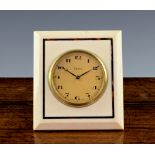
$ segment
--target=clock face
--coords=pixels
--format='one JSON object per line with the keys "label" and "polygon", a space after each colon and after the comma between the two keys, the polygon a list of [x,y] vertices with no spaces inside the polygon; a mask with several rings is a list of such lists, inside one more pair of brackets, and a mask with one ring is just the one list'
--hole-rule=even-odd
{"label": "clock face", "polygon": [[93,54],[92,53],[81,50],[74,50],[65,53],[58,58],[57,59],[51,66],[49,72],[49,85],[53,93],[58,100],[65,104],[77,107],[85,106],[95,102],[102,94],[106,88],[107,82],[107,72],[105,67],[103,63],[98,57]]}

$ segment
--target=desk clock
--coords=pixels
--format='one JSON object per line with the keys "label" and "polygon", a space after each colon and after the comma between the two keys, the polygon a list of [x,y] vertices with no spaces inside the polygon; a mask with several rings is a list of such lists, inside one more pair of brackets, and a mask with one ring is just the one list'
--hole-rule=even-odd
{"label": "desk clock", "polygon": [[34,87],[33,126],[34,130],[87,130],[122,129],[124,128],[123,115],[123,87],[122,64],[122,54],[121,35],[121,31],[117,30],[118,31],[34,31]]}

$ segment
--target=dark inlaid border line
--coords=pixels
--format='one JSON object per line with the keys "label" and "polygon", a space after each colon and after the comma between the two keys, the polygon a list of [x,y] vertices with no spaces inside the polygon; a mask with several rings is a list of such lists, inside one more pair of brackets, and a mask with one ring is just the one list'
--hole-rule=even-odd
{"label": "dark inlaid border line", "polygon": [[112,86],[112,109],[113,119],[115,117],[114,108],[114,71],[113,66],[114,68],[113,63],[113,39],[111,39],[111,70],[112,84],[111,82]]}
{"label": "dark inlaid border line", "polygon": [[45,116],[45,41],[43,38],[43,119]]}
{"label": "dark inlaid border line", "polygon": [[[113,118],[115,117],[114,106],[114,87],[113,83],[114,85],[113,70],[113,39],[111,38],[54,38],[56,39],[52,38],[54,39],[43,39],[43,119],[77,119],[75,118],[82,119],[91,119],[95,118],[93,119],[102,118]],[[79,40],[110,40],[111,42],[111,65],[112,69],[111,67],[112,84],[112,116],[76,116],[74,117],[70,116],[66,117],[62,116],[58,117],[46,117],[45,114],[45,42],[48,41],[76,41]]]}

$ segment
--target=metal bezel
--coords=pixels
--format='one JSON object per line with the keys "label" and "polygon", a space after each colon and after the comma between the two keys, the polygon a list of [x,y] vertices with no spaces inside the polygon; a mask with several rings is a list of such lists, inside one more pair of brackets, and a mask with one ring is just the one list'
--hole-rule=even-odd
{"label": "metal bezel", "polygon": [[[48,82],[50,89],[52,93],[58,100],[59,101],[64,104],[72,107],[76,107],[76,108],[88,106],[94,103],[102,96],[106,89],[108,81],[108,76],[107,71],[105,65],[101,59],[95,54],[89,51],[84,50],[80,49],[74,49],[76,50],[72,50],[65,52],[56,58],[54,60],[50,66],[48,73]],[[80,104],[73,103],[68,101],[64,100],[59,93],[56,88],[54,82],[53,74],[56,66],[59,61],[66,55],[71,53],[75,53],[73,52],[78,52],[85,53],[92,56],[93,57],[101,64],[103,72],[104,72],[104,79],[102,83],[102,85],[99,92],[98,91],[98,96],[97,94],[96,98],[92,99],[91,101]]]}

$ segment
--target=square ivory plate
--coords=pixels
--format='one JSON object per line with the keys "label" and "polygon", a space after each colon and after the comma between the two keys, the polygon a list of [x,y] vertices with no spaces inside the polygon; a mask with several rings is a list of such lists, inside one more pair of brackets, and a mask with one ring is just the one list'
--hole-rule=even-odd
{"label": "square ivory plate", "polygon": [[[123,99],[123,85],[122,62],[122,40],[121,31],[34,31],[34,81],[33,106],[33,129],[36,130],[93,130],[124,129]],[[69,106],[61,102],[50,89],[49,80],[49,70],[51,66],[55,61],[59,57],[64,54],[68,51],[73,51],[78,49],[79,50],[92,52],[95,55],[103,62],[106,68],[107,74],[107,83],[106,88],[104,92],[98,100],[88,106],[78,107]],[[77,69],[82,69],[80,68],[74,68]]]}

